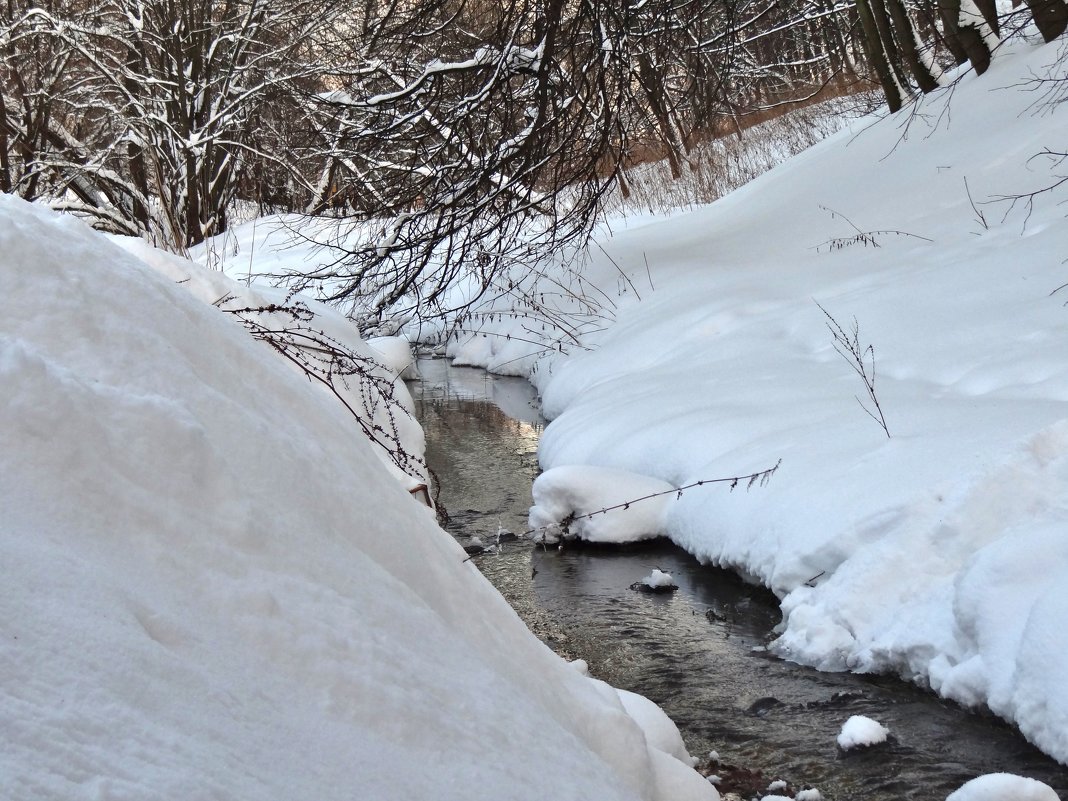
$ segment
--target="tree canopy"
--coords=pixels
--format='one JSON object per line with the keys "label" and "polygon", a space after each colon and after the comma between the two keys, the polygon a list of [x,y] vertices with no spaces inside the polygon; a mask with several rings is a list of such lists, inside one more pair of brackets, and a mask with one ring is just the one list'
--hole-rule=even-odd
{"label": "tree canopy", "polygon": [[0,189],[86,216],[98,227],[181,251],[227,230],[235,212],[295,211],[340,218],[360,227],[345,257],[326,272],[306,277],[371,321],[390,313],[441,308],[446,290],[462,274],[486,290],[505,264],[533,262],[588,234],[603,196],[626,165],[654,158],[666,159],[676,177],[686,172],[691,147],[708,137],[743,132],[747,119],[820,96],[881,85],[891,110],[940,85],[946,68],[969,61],[977,73],[986,69],[1001,34],[1033,18],[1045,39],[1057,37],[1068,23],[1065,0],[1028,0],[1028,9],[999,20],[993,0],[565,0],[489,3],[484,0],[159,0],[10,0],[0,12]]}

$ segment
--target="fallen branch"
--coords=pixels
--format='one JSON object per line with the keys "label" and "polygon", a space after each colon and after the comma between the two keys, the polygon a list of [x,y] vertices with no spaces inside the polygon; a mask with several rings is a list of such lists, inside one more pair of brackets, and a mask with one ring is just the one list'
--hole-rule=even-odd
{"label": "fallen branch", "polygon": [[1063,166],[1068,159],[1068,152],[1056,151],[1047,148],[1028,159],[1028,167],[1034,159],[1047,158],[1051,163],[1050,170],[1055,180],[1043,187],[1034,191],[995,196],[988,202],[1007,204],[1007,208],[1002,219],[1003,223],[1017,206],[1022,206],[1024,210],[1023,226],[1025,230],[1034,211],[1036,201],[1044,195],[1053,193],[1068,183],[1068,175],[1059,174],[1052,172]]}

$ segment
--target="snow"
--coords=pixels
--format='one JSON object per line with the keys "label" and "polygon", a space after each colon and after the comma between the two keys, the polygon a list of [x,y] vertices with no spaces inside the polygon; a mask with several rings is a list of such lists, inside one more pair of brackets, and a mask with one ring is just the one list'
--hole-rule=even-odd
{"label": "snow", "polygon": [[1003,801],[1008,798],[1014,801],[1060,801],[1057,793],[1047,785],[1036,780],[1005,773],[995,773],[981,776],[971,780],[947,797],[946,801]]}
{"label": "snow", "polygon": [[846,721],[837,737],[836,742],[841,749],[846,750],[863,747],[869,747],[880,744],[886,741],[889,731],[883,725],[869,717],[861,715],[853,715]]}
{"label": "snow", "polygon": [[[703,561],[756,578],[780,597],[785,621],[771,650],[784,658],[823,669],[896,673],[966,705],[986,705],[1049,754],[1068,763],[1068,685],[1059,680],[1068,646],[1068,539],[1068,288],[1065,185],[1027,206],[997,202],[997,197],[1051,186],[1063,172],[1035,155],[1062,142],[1068,104],[1049,105],[1025,84],[1034,75],[1058,74],[1058,47],[1016,42],[1001,46],[990,70],[925,97],[920,108],[852,125],[711,205],[671,217],[613,220],[603,230],[584,277],[604,317],[562,355],[550,329],[542,347],[504,337],[525,330],[505,314],[490,325],[492,335],[451,344],[450,353],[466,363],[523,368],[538,388],[550,423],[541,440],[540,459],[548,477],[535,490],[535,508],[558,520],[598,493],[595,470],[621,470],[679,487],[697,480],[745,474],[783,463],[767,486],[729,492],[713,485],[663,497],[663,507],[626,533],[662,533]],[[872,345],[876,391],[891,437],[857,403],[868,398],[860,378],[838,353],[817,302],[849,332],[855,319],[861,351]],[[624,519],[642,511],[637,503],[599,537],[623,541]],[[626,498],[606,475],[602,492],[618,502]]]}
{"label": "snow", "polygon": [[720,795],[717,789],[697,772],[673,757],[654,748],[650,748],[649,752],[654,770],[654,776],[659,797],[667,801],[674,799],[701,798],[710,801],[720,801]]}
{"label": "snow", "polygon": [[393,336],[389,337],[372,337],[367,342],[368,346],[373,350],[378,361],[386,366],[402,379],[413,379],[418,377],[415,365],[415,358],[410,343],[402,337]]}
{"label": "snow", "polygon": [[641,583],[652,589],[676,587],[673,576],[669,573],[663,571],[658,568],[655,568],[650,574],[642,579]]}
{"label": "snow", "polygon": [[672,485],[664,481],[618,469],[583,466],[560,466],[543,472],[535,481],[532,491],[534,505],[530,508],[529,525],[536,540],[554,542],[560,539],[579,539],[600,543],[628,543],[662,536],[664,529],[664,515],[674,493]]}
{"label": "snow", "polygon": [[567,662],[571,667],[582,675],[589,676],[590,674],[589,666],[586,660],[582,659],[574,659]]}
{"label": "snow", "polygon": [[685,763],[650,744],[618,696],[570,667],[538,641],[389,471],[341,404],[210,303],[224,280],[176,258],[154,255],[150,265],[79,224],[5,195],[0,200],[0,387],[0,550],[5,592],[0,593],[0,717],[4,722],[4,748],[0,752],[0,795],[7,799],[436,798],[716,799],[714,789]]}
{"label": "snow", "polygon": [[822,796],[819,790],[815,788],[799,790],[794,797],[795,801],[822,801]]}
{"label": "snow", "polygon": [[689,754],[676,725],[658,705],[641,695],[618,688],[614,688],[626,712],[641,728],[649,745],[674,757],[681,762],[692,764],[696,762]]}

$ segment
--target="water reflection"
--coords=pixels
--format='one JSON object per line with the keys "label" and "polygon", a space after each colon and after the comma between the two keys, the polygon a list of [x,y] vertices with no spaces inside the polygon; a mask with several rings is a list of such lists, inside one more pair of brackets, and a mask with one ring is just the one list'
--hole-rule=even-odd
{"label": "water reflection", "polygon": [[[899,680],[842,673],[822,673],[773,658],[763,649],[780,614],[773,596],[724,571],[703,566],[667,542],[624,552],[593,550],[535,551],[532,557],[536,600],[569,635],[568,647],[586,658],[599,676],[619,686],[645,694],[663,706],[681,728],[694,754],[714,748],[732,762],[755,768],[769,776],[819,786],[827,799],[942,799],[963,782],[983,772],[1008,771],[1040,778],[1063,793],[1068,784],[1064,770],[1021,739],[1012,729],[992,717],[971,714]],[[877,718],[893,732],[888,746],[865,753],[839,754],[834,740],[843,722],[854,713]],[[680,589],[673,595],[649,595],[629,590],[629,585],[649,573],[654,566],[672,573]]]}
{"label": "water reflection", "polygon": [[488,402],[513,421],[526,424],[526,431],[536,437],[544,425],[544,421],[540,414],[537,396],[532,386],[524,379],[491,375],[480,369],[453,365],[445,359],[424,359],[419,360],[417,365],[421,380],[412,385],[416,394],[424,400],[433,399],[446,400],[454,404],[467,401],[479,403]]}

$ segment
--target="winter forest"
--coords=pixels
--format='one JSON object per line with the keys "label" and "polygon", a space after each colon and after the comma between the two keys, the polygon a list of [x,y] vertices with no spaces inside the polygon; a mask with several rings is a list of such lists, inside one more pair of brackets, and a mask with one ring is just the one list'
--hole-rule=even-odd
{"label": "winter forest", "polygon": [[1054,801],[1068,793],[1068,634],[1068,141],[1068,2],[1061,0],[558,0],[9,0],[0,10],[0,720],[0,797],[14,799],[513,799]]}
{"label": "winter forest", "polygon": [[330,274],[329,300],[349,302],[363,321],[399,312],[431,316],[447,311],[442,298],[465,264],[476,263],[488,288],[506,263],[533,262],[587,234],[610,186],[627,193],[626,167],[663,158],[677,179],[695,145],[814,99],[851,94],[878,83],[895,111],[913,90],[934,91],[944,70],[969,62],[977,74],[986,70],[1000,34],[1034,21],[1047,41],[1064,31],[1068,10],[1061,0],[1038,0],[999,19],[994,0],[831,2],[521,2],[497,8],[474,2],[134,2],[9,3],[5,11],[0,190],[86,216],[101,230],[144,238],[156,245],[180,253],[252,215],[291,212],[386,222],[358,240]]}

